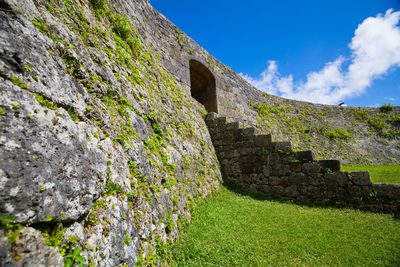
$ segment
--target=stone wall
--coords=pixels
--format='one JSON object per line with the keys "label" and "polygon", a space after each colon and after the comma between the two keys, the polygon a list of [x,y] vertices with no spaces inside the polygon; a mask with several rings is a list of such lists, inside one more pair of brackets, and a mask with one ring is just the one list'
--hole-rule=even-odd
{"label": "stone wall", "polygon": [[157,12],[145,1],[90,1],[58,0],[54,1],[0,0],[0,226],[0,266],[62,266],[64,258],[78,248],[88,266],[129,266],[154,263],[158,248],[176,239],[180,225],[190,219],[191,212],[196,203],[219,188],[221,177],[217,158],[203,118],[204,108],[187,93],[183,85],[163,65],[171,55],[158,46],[158,37],[145,25],[154,24],[161,32],[164,24],[172,24],[164,18],[150,15]]}
{"label": "stone wall", "polygon": [[[234,71],[211,55],[192,39],[184,33],[148,4],[140,4],[141,16],[146,19],[146,23],[139,18],[134,21],[136,27],[141,30],[156,51],[160,54],[163,64],[176,78],[189,96],[191,92],[190,67],[190,61],[195,60],[208,68],[215,78],[218,114],[225,116],[231,120],[240,121],[243,125],[257,128],[260,132],[271,133],[278,140],[290,140],[295,148],[301,150],[315,150],[315,157],[319,159],[328,158],[336,158],[347,164],[367,164],[400,163],[400,120],[395,118],[400,118],[400,109],[396,108],[388,114],[382,112],[377,108],[366,108],[340,107],[332,105],[324,105],[286,99],[261,92],[255,88]],[[262,114],[254,107],[254,103],[265,104],[272,107],[272,111]],[[348,137],[342,138],[333,138],[329,135],[329,131],[340,131],[344,130],[349,133]]]}
{"label": "stone wall", "polygon": [[[264,94],[250,85],[241,77],[216,59],[158,12],[146,0],[78,0],[0,0],[0,224],[0,265],[15,266],[30,265],[62,266],[62,258],[79,248],[88,265],[103,266],[154,264],[157,250],[177,237],[180,224],[190,219],[192,209],[196,203],[219,188],[221,177],[218,160],[203,117],[206,113],[204,106],[192,97],[191,86],[190,61],[194,60],[208,69],[215,81],[216,105],[210,105],[220,113],[249,126],[255,126],[260,131],[276,133],[287,128],[282,116],[295,114],[298,106],[315,127],[321,125],[321,111],[334,123],[348,123],[348,119],[338,120],[342,111],[350,109],[292,101]],[[356,135],[353,142],[343,141],[353,153],[350,159],[377,157],[380,163],[385,157],[399,161],[398,134],[392,139],[372,135]],[[291,110],[280,117],[270,114],[276,125],[266,125],[267,118],[262,119],[252,103],[266,102],[273,107],[283,106]],[[283,170],[287,171],[294,155],[277,152],[275,160],[282,161]],[[250,141],[248,149],[243,145],[240,153],[253,160],[253,145]],[[336,151],[320,141],[313,147],[321,151]],[[394,193],[389,185],[373,186],[380,192]],[[235,167],[249,171],[252,167],[244,161]],[[292,195],[297,191],[285,187],[276,187],[276,191],[288,189]],[[257,137],[257,144],[268,141],[268,137]],[[367,138],[364,146],[359,146],[360,137]],[[284,151],[287,143],[275,143]],[[368,113],[381,113],[376,109],[366,109]],[[283,132],[278,137],[284,141],[287,133]],[[366,121],[359,121],[359,129],[366,125]],[[316,166],[315,162],[308,162],[311,169]],[[330,145],[336,145],[336,140],[328,140]],[[250,137],[253,130],[244,130]],[[47,254],[37,253],[47,249]]]}
{"label": "stone wall", "polygon": [[252,127],[246,128],[240,128],[239,122],[233,122],[227,123],[226,117],[218,117],[216,113],[209,113],[206,119],[221,166],[223,176],[226,181],[235,183],[243,190],[262,194],[272,198],[293,200],[304,203],[352,206],[359,208],[396,213],[400,212],[400,184],[372,184],[368,172],[340,172],[340,160],[315,160],[312,151],[293,151],[292,147],[290,142],[272,142],[271,135],[256,134],[256,129]]}

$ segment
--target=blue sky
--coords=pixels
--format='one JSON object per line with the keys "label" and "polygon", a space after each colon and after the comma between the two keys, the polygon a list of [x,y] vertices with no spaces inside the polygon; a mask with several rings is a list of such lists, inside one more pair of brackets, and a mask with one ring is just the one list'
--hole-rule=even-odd
{"label": "blue sky", "polygon": [[238,1],[192,0],[188,1],[178,0],[149,0],[152,5],[219,60],[241,74],[260,89],[277,95],[314,102],[336,104],[343,101],[350,106],[377,106],[387,103],[400,105],[400,5],[400,0],[356,0],[316,1],[312,0],[300,1],[288,0],[274,1],[258,0]]}

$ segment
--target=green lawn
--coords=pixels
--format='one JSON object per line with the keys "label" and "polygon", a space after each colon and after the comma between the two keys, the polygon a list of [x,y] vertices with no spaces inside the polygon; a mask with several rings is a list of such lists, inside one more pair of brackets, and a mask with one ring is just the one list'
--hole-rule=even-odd
{"label": "green lawn", "polygon": [[392,165],[370,166],[353,166],[345,165],[340,168],[344,171],[370,171],[371,181],[375,183],[400,183],[400,165]]}
{"label": "green lawn", "polygon": [[207,201],[202,203],[195,209],[191,223],[182,230],[180,239],[178,243],[166,249],[174,266],[306,266],[400,266],[400,221],[387,214],[379,214],[350,209],[320,208],[304,206],[288,203],[258,199],[236,193],[223,188]]}

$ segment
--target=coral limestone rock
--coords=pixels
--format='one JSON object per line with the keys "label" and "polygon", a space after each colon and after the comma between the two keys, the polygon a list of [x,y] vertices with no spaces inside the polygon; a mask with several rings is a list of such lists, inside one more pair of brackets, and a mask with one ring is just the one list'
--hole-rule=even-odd
{"label": "coral limestone rock", "polygon": [[34,94],[9,83],[2,83],[0,101],[6,108],[7,115],[0,118],[0,125],[3,130],[0,139],[0,144],[2,148],[0,152],[1,180],[0,200],[1,210],[14,217],[18,223],[34,223],[54,219],[66,221],[75,220],[90,210],[93,200],[99,197],[101,190],[100,182],[105,178],[106,160],[101,150],[97,146],[99,141],[94,138],[89,141],[85,139],[95,130],[83,122],[73,122],[67,112],[60,109],[57,114],[52,110],[45,109],[36,101]]}
{"label": "coral limestone rock", "polygon": [[[399,162],[400,152],[396,124],[383,122],[388,127],[379,132],[371,128],[380,120],[396,120],[397,108],[390,114],[379,116],[379,109],[363,109],[339,108],[289,100],[265,94],[257,90],[229,68],[217,60],[158,12],[145,0],[57,0],[53,1],[31,0],[0,0],[0,224],[0,266],[58,266],[63,263],[80,262],[90,266],[128,266],[157,264],[157,249],[176,240],[180,225],[190,219],[192,210],[199,201],[219,189],[222,178],[220,168],[228,181],[239,182],[241,188],[273,197],[295,199],[316,199],[323,203],[341,198],[344,192],[353,192],[355,201],[361,197],[360,193],[375,190],[389,200],[396,198],[398,187],[371,184],[366,174],[357,174],[354,179],[339,171],[339,161],[317,162],[322,155],[353,162]],[[15,254],[15,247],[25,253]],[[299,148],[307,151],[295,153]],[[389,209],[396,211],[394,203]]]}

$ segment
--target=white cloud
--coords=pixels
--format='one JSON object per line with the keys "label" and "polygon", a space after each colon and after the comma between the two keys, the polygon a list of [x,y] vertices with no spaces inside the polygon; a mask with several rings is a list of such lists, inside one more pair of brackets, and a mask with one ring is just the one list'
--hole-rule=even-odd
{"label": "white cloud", "polygon": [[[357,28],[350,44],[351,54],[350,58],[340,57],[333,61],[326,64],[323,69],[317,72],[312,72],[307,75],[306,82],[294,82],[292,75],[282,77],[278,71],[278,67],[275,61],[268,61],[268,68],[261,73],[260,77],[256,78],[240,73],[246,79],[253,85],[261,90],[288,98],[326,104],[337,104],[343,100],[362,95],[374,80],[381,77],[392,69],[400,66],[400,28],[398,25],[400,18],[400,12],[394,12],[390,8],[385,15],[378,14],[376,17],[370,17],[364,20]],[[342,68],[345,63],[350,63],[346,69]]]}
{"label": "white cloud", "polygon": [[396,101],[396,98],[390,97],[385,97],[384,99],[392,102]]}

